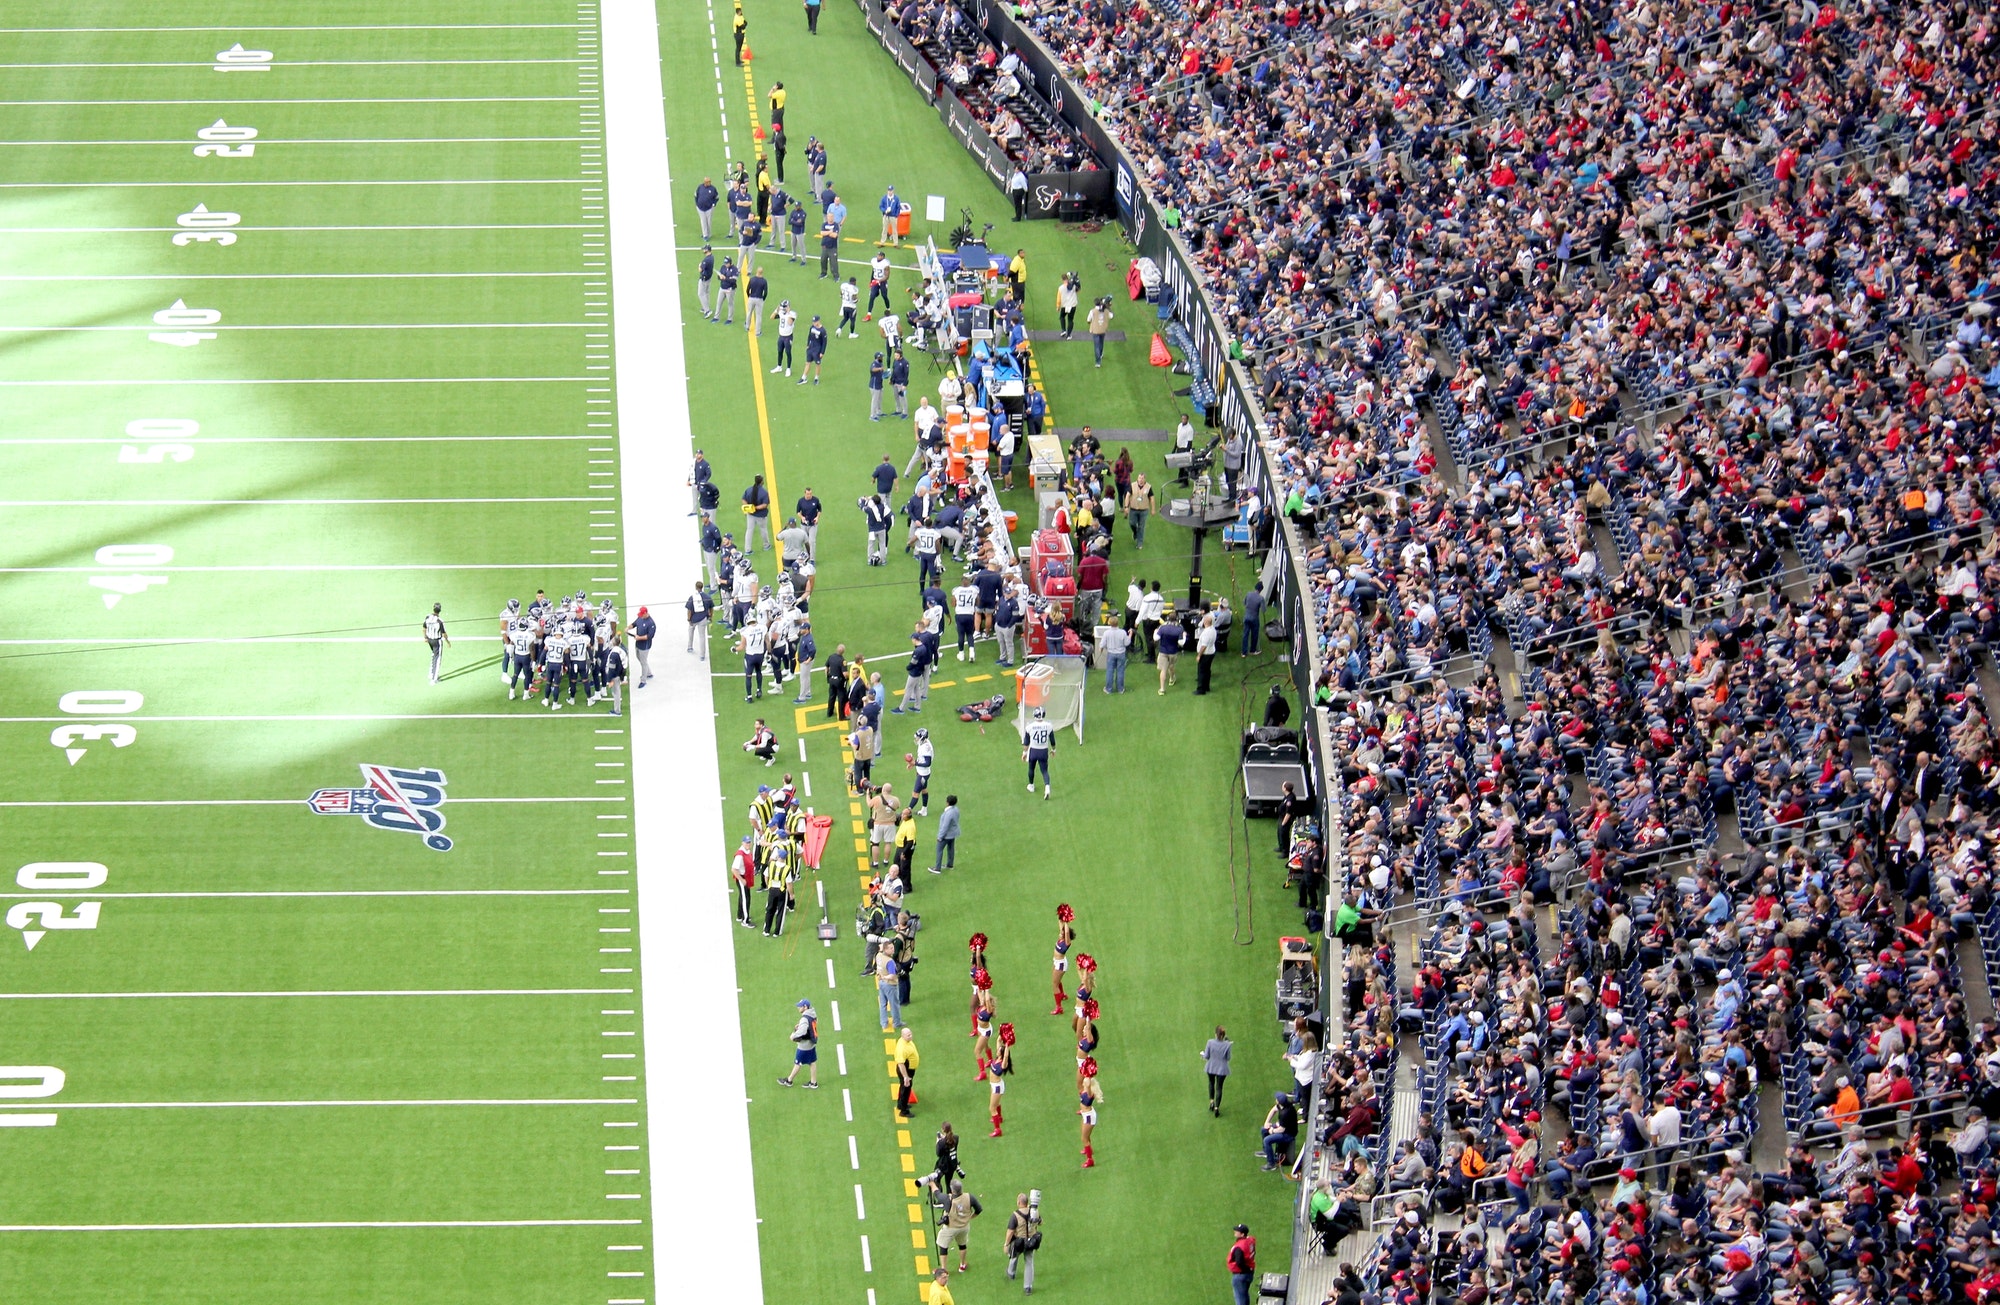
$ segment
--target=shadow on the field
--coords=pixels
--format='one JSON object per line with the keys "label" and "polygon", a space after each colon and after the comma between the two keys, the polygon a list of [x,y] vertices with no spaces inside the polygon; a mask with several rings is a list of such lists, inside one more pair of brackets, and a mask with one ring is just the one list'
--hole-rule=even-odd
{"label": "shadow on the field", "polygon": [[479,660],[441,673],[440,682],[453,680],[468,675],[478,673],[488,673],[501,665],[502,658],[498,655]]}

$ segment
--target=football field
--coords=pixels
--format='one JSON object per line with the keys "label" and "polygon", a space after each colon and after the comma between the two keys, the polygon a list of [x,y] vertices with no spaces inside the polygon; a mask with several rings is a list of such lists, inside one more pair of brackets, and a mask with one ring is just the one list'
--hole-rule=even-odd
{"label": "football field", "polygon": [[[510,699],[501,685],[497,613],[538,590],[626,603],[621,468],[613,385],[599,23],[595,3],[227,3],[202,7],[22,0],[6,6],[0,135],[0,659],[5,931],[0,947],[0,1284],[10,1300],[593,1301],[652,1298],[629,717]],[[419,624],[436,602],[452,637],[435,684]]]}

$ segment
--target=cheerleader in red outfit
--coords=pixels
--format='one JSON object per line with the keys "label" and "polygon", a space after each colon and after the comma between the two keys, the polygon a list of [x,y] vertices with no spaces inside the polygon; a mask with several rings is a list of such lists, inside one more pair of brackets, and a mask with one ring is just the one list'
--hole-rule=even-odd
{"label": "cheerleader in red outfit", "polygon": [[1073,1023],[1077,1039],[1077,1054],[1078,1082],[1080,1091],[1085,1075],[1085,1067],[1094,1063],[1094,1052],[1099,1044],[1099,1033],[1096,1023],[1098,1002],[1086,999],[1080,1005]]}
{"label": "cheerleader in red outfit", "polygon": [[1096,986],[1098,964],[1090,953],[1079,953],[1076,959],[1077,979],[1076,1002],[1075,1011],[1081,1012],[1083,1003],[1093,998]]}
{"label": "cheerleader in red outfit", "polygon": [[1097,1118],[1097,1108],[1105,1098],[1096,1079],[1098,1066],[1094,1059],[1087,1059],[1083,1063],[1079,1091],[1083,1168],[1094,1167],[1092,1137]]}
{"label": "cheerleader in red outfit", "polygon": [[1012,1072],[1011,1049],[1015,1039],[1014,1025],[1002,1022],[998,1030],[998,1046],[993,1058],[986,1067],[990,1089],[990,1117],[993,1125],[990,1137],[1002,1137],[1002,1101],[1005,1090],[1005,1077]]}
{"label": "cheerleader in red outfit", "polygon": [[1050,1014],[1057,1015],[1064,1013],[1066,998],[1063,983],[1063,976],[1069,965],[1067,954],[1075,938],[1075,932],[1073,928],[1074,912],[1070,905],[1064,903],[1059,905],[1056,912],[1059,925],[1053,960],[1053,982],[1054,1004]]}
{"label": "cheerleader in red outfit", "polygon": [[987,1074],[987,1067],[993,1056],[992,1034],[995,1011],[990,975],[983,969],[975,972],[972,1016],[974,1024],[975,1054],[979,1069],[975,1081],[985,1081]]}

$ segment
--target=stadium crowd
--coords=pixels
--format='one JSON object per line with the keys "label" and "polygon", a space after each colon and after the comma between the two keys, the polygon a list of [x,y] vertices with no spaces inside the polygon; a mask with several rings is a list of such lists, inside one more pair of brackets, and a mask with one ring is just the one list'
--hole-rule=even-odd
{"label": "stadium crowd", "polygon": [[[1366,1249],[1334,1290],[1338,1299],[1776,1302],[1982,1300],[2000,1286],[1988,1117],[2000,1104],[2000,1026],[1968,1017],[1960,945],[2000,962],[1991,876],[1997,742],[1975,676],[2000,634],[1993,391],[2000,377],[1990,322],[2000,135],[1982,90],[2000,79],[2000,25],[1979,6],[1599,4],[1067,4],[1030,0],[1022,17],[1091,96],[1187,243],[1258,390],[1283,509],[1307,543],[1322,675],[1313,697],[1334,730],[1346,885],[1325,921],[1347,944],[1340,1045],[1300,1027],[1288,1051],[1318,1089],[1316,1115],[1268,1120],[1263,1155],[1294,1160],[1326,1247],[1366,1229]],[[1393,1110],[1400,1035],[1422,1042],[1413,1112]],[[1783,1102],[1783,1166],[1756,1165],[1765,1105]],[[1516,699],[1492,667],[1499,632],[1521,673]],[[1466,1215],[1464,1234],[1437,1234],[1438,1210]],[[1746,850],[1719,854],[1727,814]]]}

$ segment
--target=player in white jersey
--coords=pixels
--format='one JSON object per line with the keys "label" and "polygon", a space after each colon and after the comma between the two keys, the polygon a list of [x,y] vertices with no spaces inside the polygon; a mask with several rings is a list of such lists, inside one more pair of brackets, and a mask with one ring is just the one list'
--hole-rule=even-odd
{"label": "player in white jersey", "polygon": [[915,786],[910,800],[911,804],[917,806],[919,815],[927,815],[929,783],[934,761],[934,748],[927,728],[918,728],[915,732],[915,747],[913,755],[915,774]]}
{"label": "player in white jersey", "polygon": [[979,593],[968,574],[951,593],[951,597],[957,637],[956,659],[962,661],[976,661],[975,632]]}
{"label": "player in white jersey", "polygon": [[763,673],[767,643],[767,633],[762,623],[753,618],[743,624],[733,649],[744,656],[745,701],[750,702],[765,692]]}
{"label": "player in white jersey", "polygon": [[801,617],[796,608],[776,605],[773,617],[768,624],[771,662],[777,685],[782,686],[795,670],[796,647],[799,635]]}
{"label": "player in white jersey", "polygon": [[431,614],[425,617],[422,627],[423,636],[430,650],[430,682],[434,685],[439,682],[442,652],[444,648],[449,646],[450,640],[441,613],[441,604],[434,604]]}
{"label": "player in white jersey", "polygon": [[538,623],[522,615],[509,624],[506,642],[506,660],[509,700],[514,700],[517,686],[524,701],[530,695],[535,675]]}
{"label": "player in white jersey", "polygon": [[920,591],[925,588],[933,574],[942,577],[937,557],[940,539],[940,533],[931,523],[927,517],[918,521],[912,531],[911,540],[913,549],[919,568],[918,586]]}
{"label": "player in white jersey", "polygon": [[513,681],[511,660],[512,656],[512,642],[511,635],[513,624],[520,619],[520,599],[509,599],[506,606],[498,616],[500,632],[502,675],[503,682],[510,685],[510,700],[513,696],[511,689]]}
{"label": "player in white jersey", "polygon": [[852,277],[847,282],[841,283],[839,287],[841,314],[840,321],[850,328],[848,332],[850,338],[856,338],[857,332],[853,329],[855,313],[859,306],[859,289]]}
{"label": "player in white jersey", "polygon": [[1043,795],[1046,801],[1050,795],[1049,759],[1052,752],[1055,729],[1046,719],[1046,708],[1036,707],[1024,733],[1024,747],[1023,756],[1028,768],[1028,792],[1033,793],[1036,768],[1040,768],[1043,780]]}
{"label": "player in white jersey", "polygon": [[567,638],[558,628],[551,626],[544,635],[541,658],[544,681],[543,699],[552,711],[560,708],[560,688],[567,652]]}
{"label": "player in white jersey", "polygon": [[925,607],[920,617],[920,623],[923,630],[931,634],[941,634],[945,611],[943,606],[933,603]]}
{"label": "player in white jersey", "polygon": [[565,638],[566,651],[565,668],[570,703],[574,705],[577,699],[579,685],[585,686],[587,701],[594,702],[595,698],[589,691],[591,652],[591,637],[584,623],[573,620],[567,626],[569,632]]}
{"label": "player in white jersey", "polygon": [[739,567],[732,582],[732,604],[730,624],[731,628],[740,630],[758,597],[759,591],[758,577],[752,568],[746,564]]}

